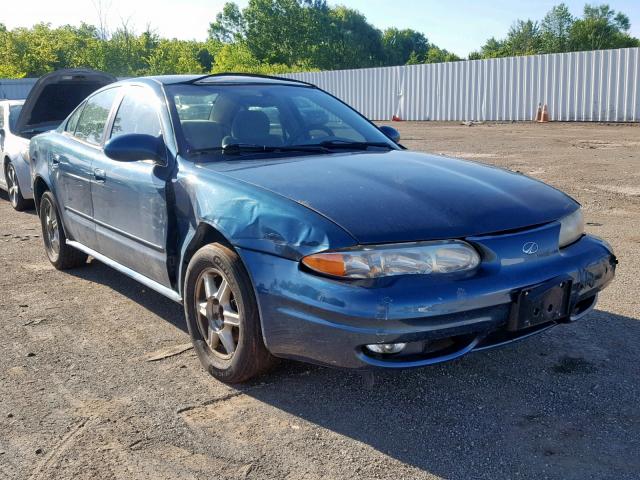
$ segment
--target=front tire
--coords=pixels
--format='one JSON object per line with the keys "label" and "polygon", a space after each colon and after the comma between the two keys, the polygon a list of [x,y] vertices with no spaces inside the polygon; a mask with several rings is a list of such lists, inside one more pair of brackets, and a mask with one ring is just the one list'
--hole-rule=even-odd
{"label": "front tire", "polygon": [[54,267],[59,270],[63,270],[77,267],[86,264],[88,256],[84,253],[66,244],[67,238],[62,224],[60,220],[59,211],[54,197],[49,190],[42,195],[40,202],[39,215],[40,218],[45,249],[48,258]]}
{"label": "front tire", "polygon": [[219,244],[211,244],[203,247],[195,253],[188,266],[186,273],[184,291],[184,306],[187,325],[196,352],[204,368],[215,378],[226,383],[237,383],[245,381],[266,371],[275,363],[275,359],[268,351],[263,343],[258,307],[250,280],[238,255],[228,248]]}
{"label": "front tire", "polygon": [[23,211],[31,206],[31,202],[25,199],[22,195],[19,185],[18,178],[14,165],[9,161],[5,168],[5,177],[9,199],[12,206],[16,211]]}

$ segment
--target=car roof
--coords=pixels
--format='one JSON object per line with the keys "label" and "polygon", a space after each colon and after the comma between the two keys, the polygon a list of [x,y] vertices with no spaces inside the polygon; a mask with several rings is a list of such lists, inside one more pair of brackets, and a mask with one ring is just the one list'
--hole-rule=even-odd
{"label": "car roof", "polygon": [[202,75],[165,75],[131,78],[130,81],[140,81],[149,80],[154,81],[163,85],[182,84],[213,85],[227,85],[231,84],[235,85],[248,84],[252,84],[306,86],[314,86],[308,83],[293,79],[272,76],[241,73],[218,73],[220,74]]}

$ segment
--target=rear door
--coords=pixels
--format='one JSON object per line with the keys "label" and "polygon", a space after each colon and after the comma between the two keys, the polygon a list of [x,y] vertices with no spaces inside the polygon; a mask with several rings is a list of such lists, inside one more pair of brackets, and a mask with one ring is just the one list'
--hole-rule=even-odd
{"label": "rear door", "polygon": [[[92,165],[95,179],[92,189],[93,216],[95,221],[98,246],[96,250],[119,263],[165,286],[171,286],[168,275],[166,246],[167,242],[168,218],[166,195],[166,169],[151,160],[132,162],[113,161],[101,153],[95,156]],[[137,133],[158,136],[163,135],[159,115],[159,104],[156,96],[150,89],[140,86],[129,86],[124,90],[122,99],[118,106],[112,123],[106,136],[106,141],[120,135]]]}
{"label": "rear door", "polygon": [[114,87],[97,93],[87,99],[68,119],[61,141],[52,146],[48,158],[53,186],[69,237],[91,248],[96,247],[95,227],[93,221],[93,208],[91,194],[92,183],[94,179],[92,164],[101,155],[105,129],[119,89]]}

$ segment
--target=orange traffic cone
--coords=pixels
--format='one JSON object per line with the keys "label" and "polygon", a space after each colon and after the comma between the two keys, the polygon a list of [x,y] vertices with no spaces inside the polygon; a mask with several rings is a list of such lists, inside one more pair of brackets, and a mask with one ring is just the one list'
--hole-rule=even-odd
{"label": "orange traffic cone", "polygon": [[539,123],[546,123],[550,121],[548,109],[547,104],[544,104],[541,114],[541,119],[540,117]]}
{"label": "orange traffic cone", "polygon": [[536,114],[535,118],[535,122],[541,122],[542,116],[542,105],[540,102],[538,105]]}
{"label": "orange traffic cone", "polygon": [[393,115],[391,120],[394,121],[402,121],[402,119],[397,115]]}

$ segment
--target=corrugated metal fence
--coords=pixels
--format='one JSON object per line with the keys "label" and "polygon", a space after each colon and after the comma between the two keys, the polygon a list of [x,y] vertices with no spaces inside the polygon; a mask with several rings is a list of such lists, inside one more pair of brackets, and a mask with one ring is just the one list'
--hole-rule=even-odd
{"label": "corrugated metal fence", "polygon": [[640,122],[640,90],[638,86],[640,63],[640,48],[623,49],[527,56],[421,65],[291,74],[287,76],[313,83],[335,95],[361,112],[372,120],[390,120],[394,114],[405,120],[520,121],[535,119],[538,103],[547,104],[551,119],[559,121],[591,121]]}
{"label": "corrugated metal fence", "polygon": [[[394,114],[405,120],[508,121],[534,120],[538,104],[547,104],[551,119],[558,121],[587,121],[632,122],[640,121],[640,90],[638,86],[640,65],[640,48],[579,52],[419,65],[336,71],[297,73],[284,76],[311,82],[339,97],[372,120],[390,120]],[[0,80],[0,98],[25,98],[36,79]]]}
{"label": "corrugated metal fence", "polygon": [[29,92],[37,80],[36,78],[25,78],[23,79],[0,79],[0,99],[9,99],[13,100],[26,98]]}

